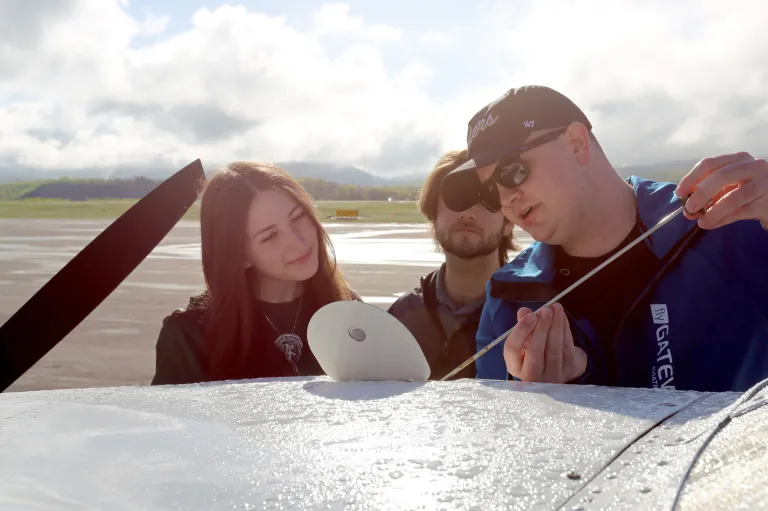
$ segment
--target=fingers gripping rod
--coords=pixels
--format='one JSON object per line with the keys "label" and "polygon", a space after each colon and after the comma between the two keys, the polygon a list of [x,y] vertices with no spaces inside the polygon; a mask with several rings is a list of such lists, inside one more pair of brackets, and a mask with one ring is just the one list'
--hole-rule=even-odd
{"label": "fingers gripping rod", "polygon": [[[659,229],[661,227],[684,211],[685,207],[685,199],[681,197],[682,206],[672,213],[668,215],[661,220],[653,227],[634,240],[615,254],[599,265],[546,303],[541,307],[546,307],[550,306],[558,301],[602,269]],[[502,341],[508,337],[514,327],[508,330],[470,358],[441,378],[439,381],[444,381],[452,377],[471,364]]]}

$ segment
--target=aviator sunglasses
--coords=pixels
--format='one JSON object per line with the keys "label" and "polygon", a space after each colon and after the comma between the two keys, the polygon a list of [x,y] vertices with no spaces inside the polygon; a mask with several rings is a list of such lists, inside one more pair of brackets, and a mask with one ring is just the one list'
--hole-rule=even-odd
{"label": "aviator sunglasses", "polygon": [[[443,187],[442,198],[447,208],[457,212],[464,211],[479,203],[489,211],[495,213],[501,209],[500,195],[496,184],[505,188],[510,189],[520,186],[530,174],[530,169],[520,160],[519,155],[511,158],[503,159],[497,163],[490,178],[484,182],[481,182],[475,171],[468,171],[456,176],[450,187]],[[522,145],[517,152],[519,154],[552,141],[556,139],[566,131],[568,127],[562,127],[532,140]]]}

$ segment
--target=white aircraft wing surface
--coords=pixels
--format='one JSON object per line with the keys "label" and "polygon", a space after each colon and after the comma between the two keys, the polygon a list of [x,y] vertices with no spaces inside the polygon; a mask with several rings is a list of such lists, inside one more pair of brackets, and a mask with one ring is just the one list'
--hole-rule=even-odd
{"label": "white aircraft wing surface", "polygon": [[711,393],[468,380],[441,382],[336,382],[324,377],[276,379],[180,386],[100,388],[0,394],[0,510],[79,510],[420,509],[707,509],[760,508],[768,505],[768,388],[759,385],[747,393]]}

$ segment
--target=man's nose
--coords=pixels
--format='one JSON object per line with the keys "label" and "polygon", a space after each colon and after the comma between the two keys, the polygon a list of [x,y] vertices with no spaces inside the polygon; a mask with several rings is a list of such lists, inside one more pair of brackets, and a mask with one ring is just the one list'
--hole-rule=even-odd
{"label": "man's nose", "polygon": [[480,204],[478,203],[464,211],[459,214],[459,219],[472,219],[472,220],[476,219],[477,215],[479,211]]}
{"label": "man's nose", "polygon": [[511,206],[514,201],[520,198],[521,194],[522,194],[519,188],[507,188],[497,184],[497,186],[499,193],[499,198],[502,206]]}

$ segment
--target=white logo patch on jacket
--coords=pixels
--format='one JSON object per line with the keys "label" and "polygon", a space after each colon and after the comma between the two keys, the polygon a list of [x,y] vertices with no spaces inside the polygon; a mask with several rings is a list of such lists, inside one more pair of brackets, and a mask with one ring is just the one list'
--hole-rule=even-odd
{"label": "white logo patch on jacket", "polygon": [[657,347],[656,362],[653,367],[651,378],[653,387],[656,388],[660,387],[662,388],[675,389],[674,380],[674,372],[672,354],[669,338],[670,327],[669,312],[666,304],[650,304],[653,323],[658,326],[656,329],[656,341]]}

